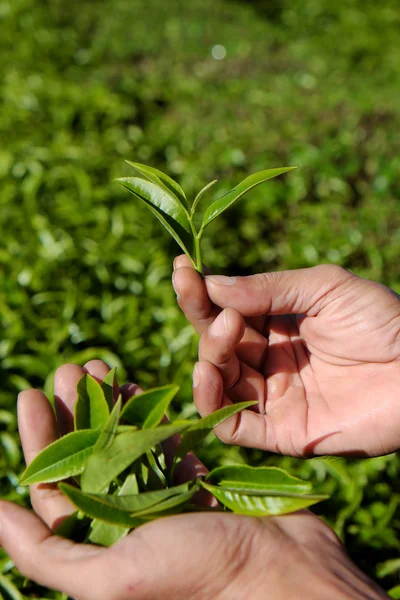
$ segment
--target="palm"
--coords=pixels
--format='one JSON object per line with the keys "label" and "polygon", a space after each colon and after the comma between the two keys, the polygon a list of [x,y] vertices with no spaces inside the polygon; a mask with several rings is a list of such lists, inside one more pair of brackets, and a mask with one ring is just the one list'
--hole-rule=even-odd
{"label": "palm", "polygon": [[[259,369],[247,374],[248,379],[253,377],[259,379],[258,399],[263,394],[266,412],[266,447],[270,450],[296,455],[328,453],[384,454],[397,448],[399,444],[398,427],[400,420],[400,408],[397,401],[397,391],[400,385],[400,363],[397,359],[400,353],[400,348],[391,344],[392,332],[388,331],[388,319],[383,317],[380,323],[364,323],[364,331],[359,331],[359,323],[351,325],[344,319],[338,322],[332,314],[323,314],[317,317],[295,318],[290,316],[272,317],[269,323],[269,341],[264,360]],[[320,332],[330,332],[329,337],[323,337]],[[400,332],[400,316],[397,321],[397,327]],[[233,400],[244,399],[233,394]]]}
{"label": "palm", "polygon": [[[400,303],[395,294],[383,286],[356,277],[343,271],[337,271],[342,278],[339,285],[324,286],[317,282],[321,289],[316,301],[308,304],[297,296],[285,300],[292,314],[262,315],[262,302],[254,303],[247,290],[249,277],[241,280],[227,292],[225,286],[207,285],[207,291],[214,303],[208,307],[209,316],[197,328],[201,334],[200,349],[202,384],[195,391],[195,400],[200,412],[206,414],[220,405],[257,398],[260,411],[247,412],[221,426],[217,433],[223,441],[292,455],[323,454],[374,455],[388,453],[400,447],[400,406],[397,400],[397,391],[400,386]],[[211,326],[221,309],[226,308],[224,315],[231,325],[226,336],[212,337]],[[275,308],[271,299],[268,304],[267,314],[282,312],[281,307]],[[180,303],[192,322],[196,324],[184,305],[185,299],[181,292]],[[187,268],[181,268],[181,279],[192,277]],[[195,287],[191,280],[192,295]]]}

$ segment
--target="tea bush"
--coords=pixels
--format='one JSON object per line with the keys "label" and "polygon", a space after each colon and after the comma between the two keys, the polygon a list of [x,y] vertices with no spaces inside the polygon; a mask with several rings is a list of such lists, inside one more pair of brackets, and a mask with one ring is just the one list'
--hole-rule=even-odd
{"label": "tea bush", "polygon": [[[213,224],[204,243],[205,260],[216,272],[248,274],[262,270],[304,267],[330,261],[399,290],[400,216],[396,191],[400,173],[398,47],[399,12],[396,0],[343,0],[335,5],[328,0],[305,0],[301,3],[215,0],[169,0],[105,0],[71,1],[0,0],[0,183],[0,375],[1,379],[0,442],[0,496],[27,503],[25,492],[17,484],[23,465],[15,425],[16,392],[34,384],[51,392],[51,374],[63,361],[83,362],[96,356],[117,367],[120,379],[135,379],[144,387],[177,382],[182,394],[173,405],[174,414],[188,417],[196,413],[191,401],[191,372],[196,353],[196,338],[177,307],[170,281],[175,244],[148,212],[111,180],[131,173],[124,158],[153,165],[175,177],[193,195],[207,182],[216,177],[224,182],[210,192],[210,201],[252,172],[283,165],[297,165],[299,170],[257,189]],[[388,589],[399,582],[398,540],[399,460],[396,455],[363,461],[338,459],[303,461],[229,448],[210,440],[201,457],[210,466],[225,462],[278,465],[319,482],[332,499],[315,508],[335,527],[358,564]],[[1,593],[17,598],[13,584],[27,597],[59,598],[59,594],[24,583],[7,557],[1,555]],[[223,46],[227,56],[217,59],[215,46]]]}

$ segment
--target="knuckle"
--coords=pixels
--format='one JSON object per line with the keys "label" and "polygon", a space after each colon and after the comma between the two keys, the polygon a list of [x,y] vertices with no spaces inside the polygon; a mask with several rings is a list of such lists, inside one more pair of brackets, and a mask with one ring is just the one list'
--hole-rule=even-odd
{"label": "knuckle", "polygon": [[312,271],[320,277],[327,280],[331,280],[333,282],[340,282],[348,279],[353,276],[349,271],[338,265],[332,264],[323,264],[312,267]]}

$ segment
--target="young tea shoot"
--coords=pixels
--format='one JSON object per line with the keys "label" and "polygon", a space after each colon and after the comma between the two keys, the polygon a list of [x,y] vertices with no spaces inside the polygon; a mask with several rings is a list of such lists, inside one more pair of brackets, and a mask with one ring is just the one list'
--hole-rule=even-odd
{"label": "young tea shoot", "polygon": [[[194,500],[195,493],[203,487],[219,501],[219,509],[201,507],[201,510],[223,510],[251,516],[263,516],[284,514],[309,506],[327,497],[319,494],[313,494],[311,484],[274,467],[226,466],[216,468],[205,477],[198,477],[179,485],[174,484],[174,474],[182,459],[200,443],[217,425],[255,404],[254,400],[225,407],[204,418],[195,421],[181,420],[169,423],[162,423],[164,415],[179,389],[175,384],[152,389],[130,398],[122,408],[121,396],[116,397],[117,386],[113,369],[101,384],[88,374],[84,374],[78,383],[74,425],[75,430],[47,446],[27,467],[20,480],[20,485],[59,482],[59,488],[78,509],[62,523],[56,533],[76,540],[109,546],[128,534],[130,530],[159,517],[197,510]],[[165,456],[162,443],[178,433],[181,437],[174,456]]]}
{"label": "young tea shoot", "polygon": [[195,269],[202,275],[203,270],[202,261],[201,240],[205,230],[212,221],[229,208],[238,200],[252,189],[268,180],[295,169],[297,167],[284,167],[260,171],[249,176],[231,190],[212,202],[204,212],[200,226],[197,230],[194,217],[200,201],[203,196],[217,180],[210,182],[198,193],[191,205],[187,199],[185,193],[178,183],[162,172],[152,167],[137,163],[125,161],[135,169],[140,177],[126,177],[116,179],[120,184],[131,192],[135,197],[144,202],[151,211],[165,227],[191,261]]}

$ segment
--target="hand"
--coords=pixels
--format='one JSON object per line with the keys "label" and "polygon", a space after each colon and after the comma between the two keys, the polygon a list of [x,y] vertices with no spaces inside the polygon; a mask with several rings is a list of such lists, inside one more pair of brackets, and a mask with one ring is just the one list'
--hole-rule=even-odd
{"label": "hand", "polygon": [[234,278],[207,276],[203,282],[184,255],[176,259],[173,279],[180,306],[201,337],[199,348],[199,362],[195,368],[194,399],[200,414],[204,416],[223,406],[240,401],[258,399],[258,411],[247,410],[230,419],[216,429],[217,436],[225,442],[296,456],[326,454],[370,456],[387,454],[400,448],[400,299],[394,292],[382,285],[358,277],[334,265]]}
{"label": "hand", "polygon": [[[187,514],[156,520],[139,528],[110,548],[78,544],[52,534],[52,529],[75,509],[53,484],[31,485],[31,498],[35,513],[6,502],[0,502],[0,542],[23,574],[41,584],[61,591],[80,600],[198,600],[260,600],[266,597],[289,600],[301,597],[309,599],[331,598],[353,600],[388,598],[383,592],[351,563],[333,532],[314,515],[304,512],[277,518],[258,519],[223,513]],[[65,365],[56,372],[55,384],[57,423],[47,398],[38,390],[27,390],[20,395],[18,406],[20,432],[26,459],[28,463],[47,445],[57,437],[57,424],[62,435],[71,428],[73,406],[76,396],[76,383],[84,370],[74,365]],[[102,361],[92,361],[83,369],[102,380],[109,369]],[[191,478],[204,468],[193,456],[186,464],[186,477]],[[120,390],[127,398],[141,390],[131,383]]]}

